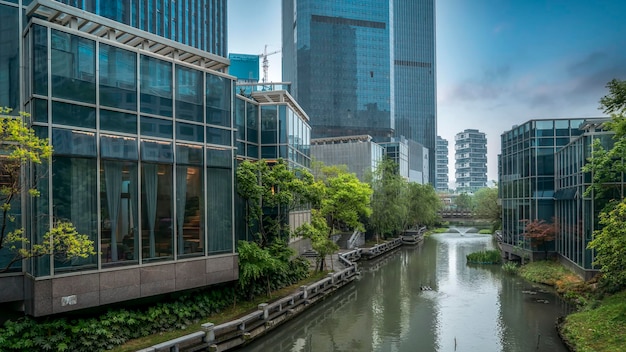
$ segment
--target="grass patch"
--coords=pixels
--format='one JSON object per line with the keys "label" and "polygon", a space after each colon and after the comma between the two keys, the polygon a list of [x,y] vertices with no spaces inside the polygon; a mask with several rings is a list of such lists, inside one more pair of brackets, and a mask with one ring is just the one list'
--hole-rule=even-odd
{"label": "grass patch", "polygon": [[230,321],[256,310],[259,304],[272,302],[288,295],[298,290],[300,286],[310,284],[326,277],[329,271],[323,272],[314,272],[308,278],[290,286],[272,292],[271,299],[266,296],[258,297],[252,301],[248,301],[238,302],[236,306],[224,310],[217,314],[212,315],[205,318],[200,322],[189,325],[186,329],[169,331],[147,336],[140,338],[127,341],[126,343],[111,350],[114,352],[128,352],[135,351],[201,330],[201,325],[207,322],[211,322],[217,325],[226,322]]}
{"label": "grass patch", "polygon": [[477,232],[480,234],[492,234],[492,231],[489,229],[482,229]]}
{"label": "grass patch", "polygon": [[504,263],[502,266],[502,270],[506,273],[510,274],[514,274],[517,272],[518,268],[517,264],[514,262],[509,261],[509,262]]}
{"label": "grass patch", "polygon": [[471,253],[466,256],[468,263],[475,264],[498,264],[502,262],[501,254],[499,250],[489,250],[485,251],[482,251]]}
{"label": "grass patch", "polygon": [[449,228],[445,227],[439,227],[441,228],[436,228],[428,230],[425,232],[424,237],[427,237],[433,234],[441,233],[445,233],[448,232]]}
{"label": "grass patch", "polygon": [[611,352],[624,351],[624,346],[626,346],[626,291],[625,291],[603,299],[598,307],[571,314],[566,319],[561,331],[564,337],[575,347],[577,352]]}

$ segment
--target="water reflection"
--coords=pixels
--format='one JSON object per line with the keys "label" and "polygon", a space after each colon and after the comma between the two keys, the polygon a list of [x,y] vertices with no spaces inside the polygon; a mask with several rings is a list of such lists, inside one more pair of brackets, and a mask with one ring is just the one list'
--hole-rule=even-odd
{"label": "water reflection", "polygon": [[[498,266],[467,266],[465,256],[471,252],[493,248],[491,236],[466,233],[433,235],[417,247],[405,247],[379,260],[361,264],[362,278],[272,333],[241,350],[246,351],[300,352],[311,351],[500,351],[508,352],[543,351],[566,351],[556,334],[554,324],[557,316],[562,315],[567,308],[550,293],[524,282],[518,278],[503,274]],[[431,286],[433,291],[421,291],[421,286]]]}

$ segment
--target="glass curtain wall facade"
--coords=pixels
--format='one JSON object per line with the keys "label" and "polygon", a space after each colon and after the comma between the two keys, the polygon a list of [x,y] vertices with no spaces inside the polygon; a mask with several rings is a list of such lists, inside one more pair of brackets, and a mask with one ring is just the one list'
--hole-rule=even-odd
{"label": "glass curtain wall facade", "polygon": [[457,191],[474,192],[481,188],[487,187],[487,142],[485,134],[475,129],[467,129],[455,135],[455,175],[457,187]]}
{"label": "glass curtain wall facade", "polygon": [[436,45],[435,0],[393,0],[393,62],[395,109],[395,137],[403,137],[417,142],[429,150],[428,161],[429,173],[426,178],[434,185],[436,178],[436,139],[437,131],[436,108]]}
{"label": "glass curtain wall facade", "polygon": [[227,57],[227,0],[85,0],[55,0],[98,15],[186,45],[224,57]]}
{"label": "glass curtain wall facade", "polygon": [[233,131],[231,107],[234,84],[232,77],[190,66],[169,57],[161,57],[66,29],[48,25],[46,21],[37,21],[26,30],[27,62],[32,84],[27,87],[25,108],[32,113],[32,125],[39,136],[49,138],[54,148],[52,164],[37,167],[36,173],[48,176],[36,184],[42,195],[33,201],[34,215],[29,224],[36,242],[41,241],[45,232],[58,220],[71,221],[79,231],[94,240],[99,254],[85,259],[67,261],[64,257],[35,260],[31,268],[35,276],[47,276],[70,271],[87,270],[233,252]]}
{"label": "glass curtain wall facade", "polygon": [[593,156],[594,141],[598,139],[605,150],[611,149],[614,142],[613,138],[614,132],[603,130],[603,123],[605,119],[587,120],[584,126],[584,134],[562,148],[555,154],[555,218],[558,223],[558,234],[556,238],[556,251],[563,257],[567,259],[569,264],[578,272],[586,278],[590,278],[600,269],[592,263],[595,259],[595,250],[587,248],[588,243],[593,239],[593,231],[600,229],[599,222],[599,214],[610,199],[619,199],[619,195],[623,193],[626,180],[621,174],[614,182],[603,184],[607,192],[602,198],[596,198],[594,193],[588,195],[584,195],[592,184],[592,175],[582,171],[582,167],[589,162],[589,158]]}
{"label": "glass curtain wall facade", "polygon": [[283,0],[283,80],[294,82],[293,95],[310,115],[314,139],[358,135],[371,135],[375,142],[389,142],[391,137],[405,138],[418,142],[429,150],[429,176],[424,178],[434,182],[435,174],[436,100],[435,33],[435,5],[433,0],[411,1],[407,0],[350,2],[301,0]]}
{"label": "glass curtain wall facade", "polygon": [[502,241],[511,251],[515,248],[521,248],[527,251],[532,251],[531,244],[523,236],[526,221],[541,220],[552,223],[555,213],[555,155],[558,150],[569,143],[572,138],[584,134],[580,127],[585,123],[583,119],[550,119],[546,120],[531,120],[506,132],[501,135],[501,153],[499,157],[499,190],[502,203]]}

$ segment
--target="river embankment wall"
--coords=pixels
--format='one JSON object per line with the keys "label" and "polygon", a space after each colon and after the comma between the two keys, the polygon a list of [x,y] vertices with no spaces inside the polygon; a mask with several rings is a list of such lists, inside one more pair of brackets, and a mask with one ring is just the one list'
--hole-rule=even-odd
{"label": "river embankment wall", "polygon": [[271,303],[263,303],[258,305],[257,310],[237,319],[218,325],[208,322],[201,325],[201,330],[193,333],[139,350],[138,352],[151,352],[206,351],[221,352],[238,348],[268,333],[331,295],[336,291],[349,284],[360,276],[357,263],[361,259],[370,260],[392,251],[403,245],[416,245],[424,238],[425,227],[415,231],[406,233],[395,239],[377,245],[370,248],[359,248],[338,254],[338,258],[343,268],[329,274],[323,279],[309,285],[301,286],[298,291]]}

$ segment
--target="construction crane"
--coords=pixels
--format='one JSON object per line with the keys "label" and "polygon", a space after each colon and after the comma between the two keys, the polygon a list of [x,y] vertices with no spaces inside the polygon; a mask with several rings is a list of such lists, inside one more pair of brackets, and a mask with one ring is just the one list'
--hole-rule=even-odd
{"label": "construction crane", "polygon": [[282,50],[278,50],[271,52],[268,53],[267,50],[268,45],[265,45],[264,50],[265,51],[258,56],[262,58],[263,76],[263,81],[261,82],[266,83],[268,79],[268,71],[269,65],[268,56],[275,54],[280,52]]}

